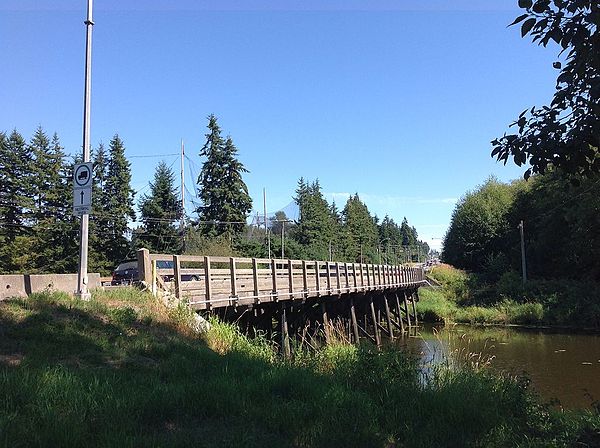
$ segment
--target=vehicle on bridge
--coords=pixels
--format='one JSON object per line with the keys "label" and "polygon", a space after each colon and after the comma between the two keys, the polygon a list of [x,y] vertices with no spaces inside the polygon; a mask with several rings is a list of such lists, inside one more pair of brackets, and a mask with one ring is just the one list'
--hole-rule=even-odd
{"label": "vehicle on bridge", "polygon": [[[134,285],[139,283],[140,279],[137,259],[136,260],[124,261],[118,265],[113,273],[111,284],[112,286],[127,285]],[[173,261],[167,260],[156,260],[156,266],[158,270],[173,270],[174,266]],[[198,281],[200,277],[196,274],[181,274],[181,281]],[[161,274],[163,281],[168,282],[172,281],[174,277],[174,273],[168,273],[166,274]]]}

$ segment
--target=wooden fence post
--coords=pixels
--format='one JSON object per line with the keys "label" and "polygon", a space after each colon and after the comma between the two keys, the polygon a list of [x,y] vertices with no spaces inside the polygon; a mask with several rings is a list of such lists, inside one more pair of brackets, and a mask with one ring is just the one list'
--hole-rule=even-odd
{"label": "wooden fence post", "polygon": [[151,264],[152,266],[152,272],[151,291],[152,293],[156,298],[157,294],[157,260],[152,260]]}
{"label": "wooden fence post", "polygon": [[235,257],[230,257],[230,265],[231,287],[231,292],[230,297],[234,298],[235,299],[234,303],[237,303],[238,294],[237,293],[236,267]]}
{"label": "wooden fence post", "polygon": [[139,278],[140,282],[144,282],[145,286],[149,287],[151,280],[152,276],[151,267],[150,254],[148,249],[142,248],[137,251],[137,257]]}
{"label": "wooden fence post", "polygon": [[275,259],[271,259],[271,265],[272,285],[272,293],[273,301],[277,301],[277,277],[276,279],[277,273],[276,263]]}
{"label": "wooden fence post", "polygon": [[181,276],[180,271],[181,270],[180,263],[180,255],[173,255],[173,262],[175,289],[175,293],[177,300],[182,300]]}
{"label": "wooden fence post", "polygon": [[252,258],[253,279],[253,290],[256,302],[256,303],[260,303],[259,294],[258,272],[258,267],[256,258]]}
{"label": "wooden fence post", "polygon": [[210,305],[212,287],[211,282],[211,266],[210,257],[206,256],[204,258],[204,265],[205,287],[205,298],[207,309],[210,309]]}
{"label": "wooden fence post", "polygon": [[293,267],[292,260],[288,258],[288,269],[289,295],[289,299],[293,298],[294,287],[293,276]]}
{"label": "wooden fence post", "polygon": [[303,288],[304,292],[303,297],[306,298],[308,297],[308,286],[307,267],[306,260],[302,260],[302,266],[303,284]]}

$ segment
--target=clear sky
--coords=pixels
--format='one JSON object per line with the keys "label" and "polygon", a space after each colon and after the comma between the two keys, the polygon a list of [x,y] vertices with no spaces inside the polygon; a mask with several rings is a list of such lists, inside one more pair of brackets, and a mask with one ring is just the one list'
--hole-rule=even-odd
{"label": "clear sky", "polygon": [[[349,194],[357,193],[380,218],[387,214],[400,223],[404,216],[432,246],[439,247],[457,199],[493,174],[503,181],[519,177],[523,171],[511,165],[503,166],[490,158],[490,141],[507,130],[509,124],[525,108],[549,103],[554,90],[556,47],[541,48],[520,37],[519,28],[506,26],[520,13],[516,0],[291,0],[94,0],[91,138],[94,147],[118,133],[125,142],[133,173],[132,187],[143,195],[161,157],[178,172],[180,139],[184,139],[188,158],[187,181],[190,191],[202,161],[197,154],[204,141],[208,114],[215,113],[225,134],[231,135],[249,172],[245,177],[256,210],[262,210],[262,190],[266,187],[268,211],[273,212],[290,204],[299,178],[319,179],[326,197],[342,208]],[[0,0],[0,131],[18,130],[28,139],[39,124],[49,133],[57,132],[68,153],[81,152],[86,0]]]}

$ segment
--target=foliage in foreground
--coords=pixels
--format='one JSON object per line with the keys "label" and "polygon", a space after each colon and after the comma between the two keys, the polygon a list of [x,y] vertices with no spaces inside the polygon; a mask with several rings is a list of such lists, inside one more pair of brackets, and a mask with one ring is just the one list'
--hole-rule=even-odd
{"label": "foliage in foreground", "polygon": [[567,172],[595,178],[600,171],[600,26],[600,7],[597,0],[519,0],[517,4],[527,12],[517,17],[511,25],[519,24],[522,36],[530,35],[533,41],[545,47],[549,43],[557,44],[559,55],[565,54],[565,66],[558,61],[552,65],[561,71],[556,80],[556,90],[550,105],[523,111],[512,125],[518,128],[518,133],[503,136],[492,141],[493,148],[492,155],[505,164],[512,155],[515,164],[520,166],[528,162],[531,166],[524,174],[526,179],[533,173],[543,173],[551,166],[560,167]]}
{"label": "foliage in foreground", "polygon": [[556,413],[538,404],[524,386],[507,377],[499,377],[466,366],[455,369],[443,365],[423,376],[415,361],[396,350],[378,352],[367,347],[331,346],[313,353],[300,352],[293,361],[284,361],[276,356],[273,345],[264,339],[248,339],[233,326],[214,322],[211,331],[201,338],[189,328],[190,314],[185,308],[165,309],[150,298],[132,289],[113,293],[95,294],[91,303],[76,302],[61,294],[37,294],[26,300],[12,300],[0,303],[0,444],[4,446],[213,446],[361,446],[562,446],[594,436],[600,424],[597,414]]}

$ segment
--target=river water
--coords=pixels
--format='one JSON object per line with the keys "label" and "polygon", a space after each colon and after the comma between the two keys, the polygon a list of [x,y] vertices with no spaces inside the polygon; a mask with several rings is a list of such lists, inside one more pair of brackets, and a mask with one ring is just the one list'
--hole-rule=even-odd
{"label": "river water", "polygon": [[532,387],[540,396],[543,401],[553,401],[558,405],[568,408],[589,408],[595,400],[600,402],[600,335],[588,334],[572,334],[541,330],[535,330],[510,327],[476,327],[459,325],[447,327],[420,326],[416,334],[398,340],[398,344],[417,354],[426,362],[438,362],[447,359],[452,362],[468,359],[472,362],[489,362],[490,368],[516,375],[525,374],[530,378]]}

